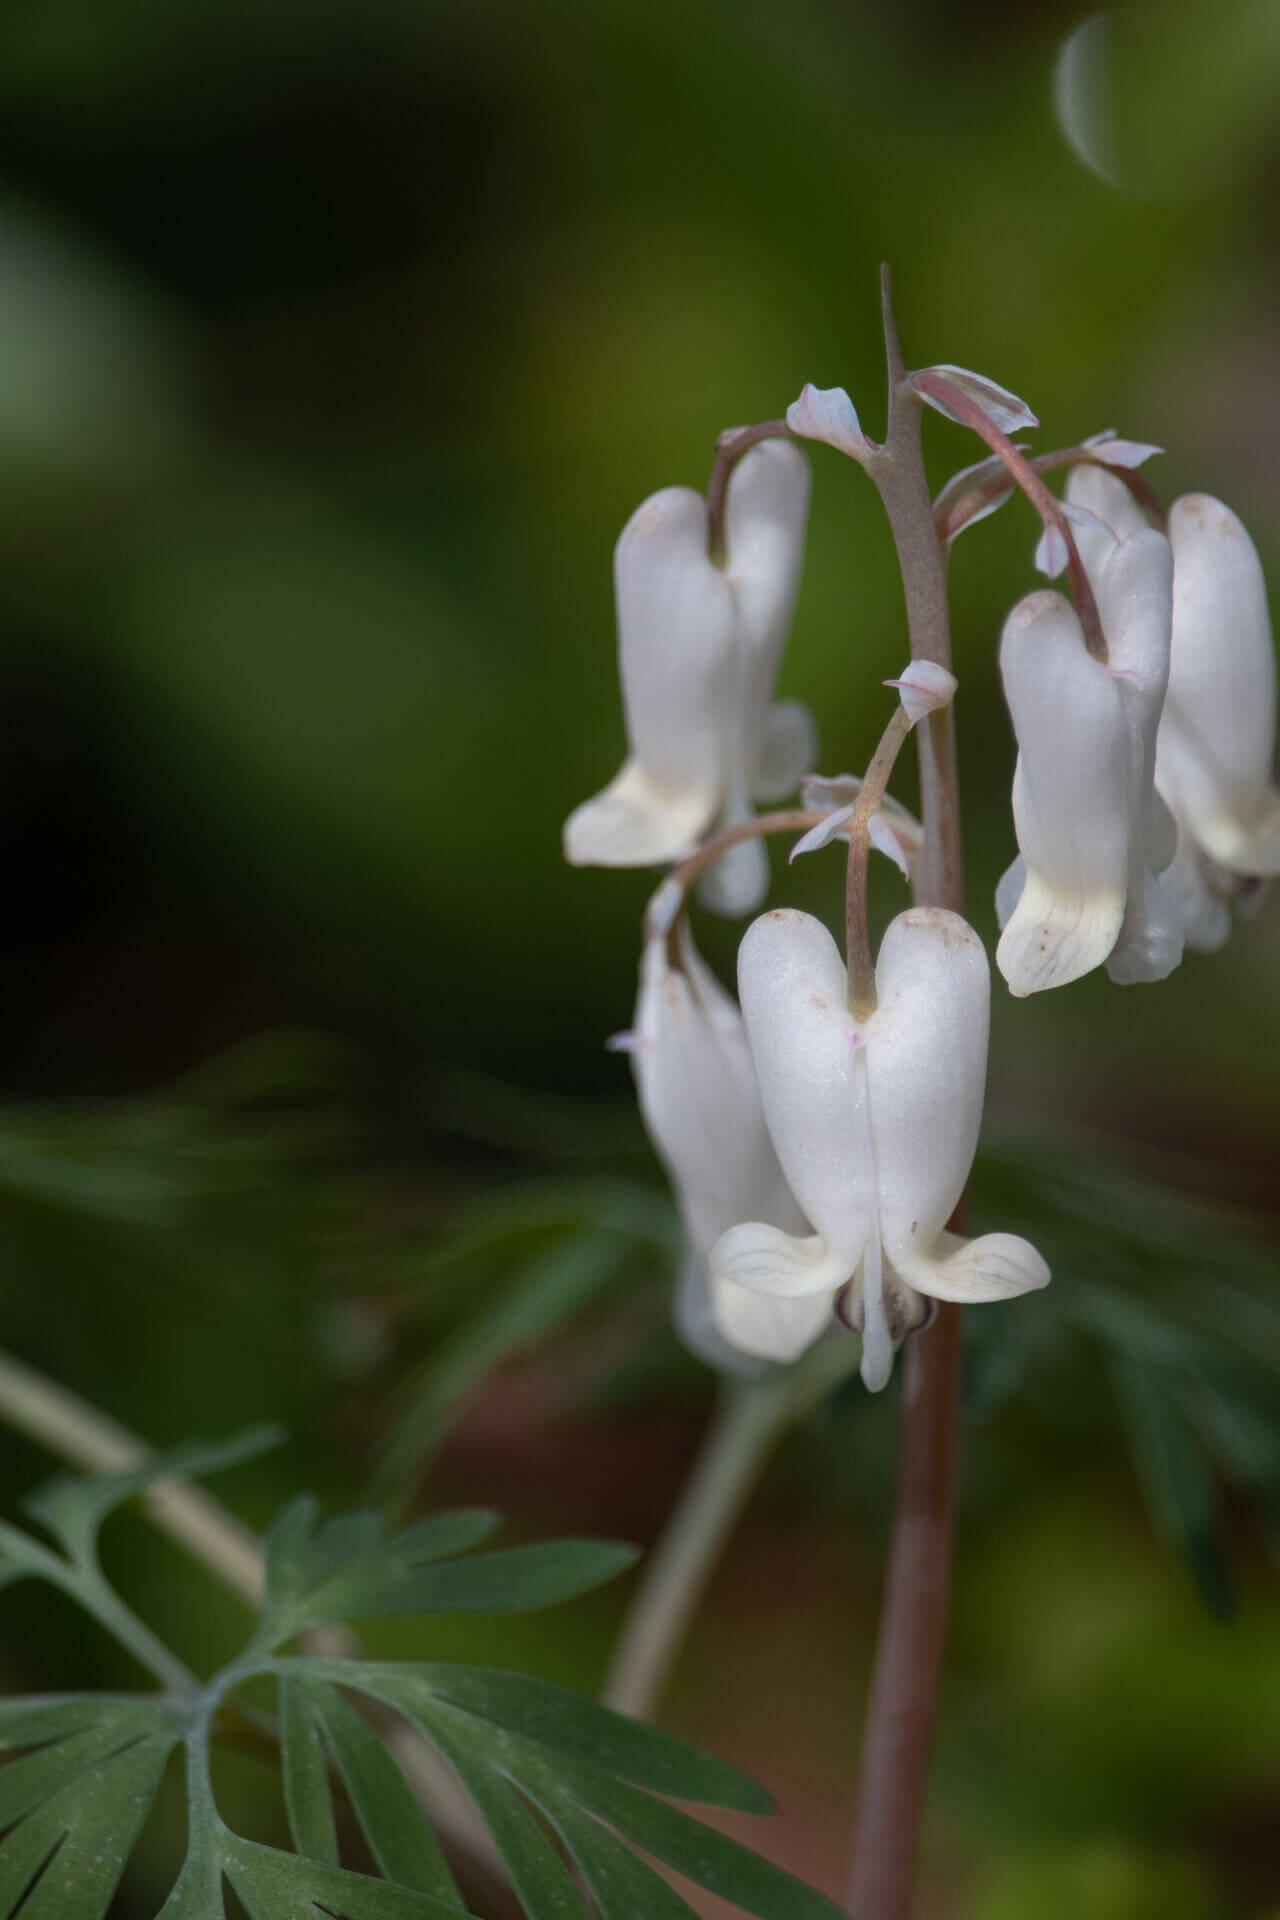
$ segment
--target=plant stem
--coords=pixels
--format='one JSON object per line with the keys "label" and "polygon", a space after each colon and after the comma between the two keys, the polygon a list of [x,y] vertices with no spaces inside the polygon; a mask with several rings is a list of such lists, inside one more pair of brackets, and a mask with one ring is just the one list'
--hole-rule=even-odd
{"label": "plant stem", "polygon": [[888,722],[865,774],[849,823],[849,846],[846,871],[846,954],[849,1007],[859,1024],[870,1018],[877,1005],[874,964],[871,952],[868,916],[867,889],[870,846],[870,822],[885,798],[889,778],[912,724],[903,704],[899,704]]}
{"label": "plant stem", "polygon": [[718,566],[725,564],[725,522],[729,481],[738,462],[752,447],[770,438],[793,437],[785,417],[771,421],[723,431],[717,438],[715,461],[707,489],[709,555]]}
{"label": "plant stem", "polygon": [[789,1426],[853,1369],[855,1343],[837,1337],[823,1342],[780,1377],[726,1381],[689,1479],[657,1545],[647,1560],[645,1573],[625,1619],[602,1690],[603,1701],[614,1709],[646,1719],[652,1715],[690,1622],[719,1557],[769,1456]]}
{"label": "plant stem", "polygon": [[[132,1433],[64,1387],[6,1353],[0,1352],[0,1420],[70,1463],[100,1473],[126,1470],[147,1461],[153,1451]],[[155,1524],[254,1608],[260,1605],[264,1588],[261,1557],[256,1537],[199,1487],[177,1480],[159,1483],[143,1492],[142,1501]]]}
{"label": "plant stem", "polygon": [[[857,1920],[907,1920],[945,1639],[954,1518],[962,1350],[960,1308],[942,1303],[931,1325],[909,1338],[906,1349],[898,1487],[860,1770],[849,1909]],[[922,452],[920,406],[907,387],[886,268],[882,288],[890,399],[885,448],[866,463],[885,504],[900,558],[913,656],[951,668],[944,552],[936,534]],[[917,866],[917,899],[924,905],[963,911],[963,881],[953,707],[930,713],[917,728],[924,844]]]}

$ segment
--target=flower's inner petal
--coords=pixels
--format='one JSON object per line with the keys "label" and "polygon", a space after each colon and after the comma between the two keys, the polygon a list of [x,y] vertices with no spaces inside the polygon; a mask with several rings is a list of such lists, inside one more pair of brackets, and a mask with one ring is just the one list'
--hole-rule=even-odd
{"label": "flower's inner petal", "polygon": [[1049,1284],[1050,1270],[1036,1249],[1019,1236],[998,1232],[970,1241],[950,1233],[941,1234],[932,1258],[907,1255],[895,1259],[895,1268],[915,1291],[946,1301],[962,1304],[975,1304],[1007,1299]]}
{"label": "flower's inner petal", "polygon": [[564,826],[564,855],[569,864],[623,867],[654,865],[682,859],[694,849],[708,826],[711,811],[703,788],[682,789],[659,786],[635,758],[628,760],[609,786],[574,810]]}
{"label": "flower's inner petal", "polygon": [[819,1295],[833,1295],[852,1275],[848,1258],[830,1248],[819,1234],[801,1238],[757,1221],[737,1225],[721,1236],[712,1250],[710,1263],[713,1282],[719,1281],[792,1300]]}

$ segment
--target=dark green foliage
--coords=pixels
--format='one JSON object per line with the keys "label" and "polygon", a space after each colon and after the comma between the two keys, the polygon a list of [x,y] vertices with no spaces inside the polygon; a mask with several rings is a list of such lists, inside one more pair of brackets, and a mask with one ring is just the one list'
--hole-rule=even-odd
{"label": "dark green foliage", "polygon": [[[252,1920],[340,1914],[347,1920],[431,1920],[465,1911],[438,1838],[400,1764],[400,1744],[411,1728],[453,1766],[487,1826],[506,1871],[533,1920],[589,1914],[566,1861],[576,1862],[600,1920],[675,1920],[689,1909],[625,1843],[630,1843],[766,1920],[830,1920],[837,1910],[811,1890],[656,1795],[766,1813],[770,1802],[751,1779],[696,1749],[540,1679],[443,1663],[394,1663],[275,1651],[314,1626],[378,1613],[529,1610],[583,1592],[626,1566],[633,1550],[610,1542],[572,1541],[477,1552],[500,1522],[482,1510],[432,1516],[384,1539],[378,1516],[359,1512],[321,1522],[310,1497],[284,1508],[265,1542],[267,1593],[262,1617],[245,1652],[203,1686],[135,1618],[103,1580],[95,1555],[98,1526],[113,1508],[157,1481],[229,1467],[275,1438],[260,1428],[218,1445],[190,1445],[129,1472],[89,1479],[62,1476],[33,1495],[26,1506],[64,1550],[65,1558],[12,1527],[0,1539],[10,1576],[43,1577],[65,1588],[155,1671],[166,1691],[153,1697],[81,1695],[0,1702],[0,1750],[15,1756],[0,1766],[0,1920],[103,1920],[175,1748],[185,1748],[188,1857],[161,1911],[161,1920],[219,1920],[228,1884]],[[275,1679],[284,1796],[294,1854],[246,1839],[226,1826],[213,1797],[208,1754],[215,1724],[232,1724],[237,1689],[266,1675]],[[350,1871],[340,1859],[349,1813],[360,1830],[378,1876]]]}

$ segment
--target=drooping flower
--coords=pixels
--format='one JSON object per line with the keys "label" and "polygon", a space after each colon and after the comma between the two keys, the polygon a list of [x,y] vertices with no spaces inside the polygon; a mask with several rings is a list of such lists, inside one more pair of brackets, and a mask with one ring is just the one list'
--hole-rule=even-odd
{"label": "drooping flower", "polygon": [[1170,887],[1160,879],[1174,855],[1174,824],[1154,789],[1155,739],[1168,679],[1172,602],[1172,562],[1167,539],[1144,525],[1118,541],[1101,525],[1080,533],[1081,544],[1098,543],[1088,564],[1108,651],[1105,664],[1089,654],[1077,614],[1063,598],[1048,590],[1029,595],[1014,608],[1005,625],[1000,652],[1001,673],[1019,750],[1013,786],[1013,814],[1020,855],[999,884],[996,908],[1003,928],[996,960],[1013,993],[1020,996],[1071,982],[1103,963],[1119,982],[1164,978],[1182,957],[1182,930]]}
{"label": "drooping flower", "polygon": [[[749,450],[730,475],[726,502],[724,567],[710,557],[707,501],[692,489],[674,486],[652,496],[631,517],[614,550],[620,667],[630,756],[611,784],[572,813],[564,830],[565,857],[574,865],[639,866],[672,862],[689,854],[708,833],[750,818],[753,800],[776,800],[791,792],[816,758],[816,734],[809,711],[797,702],[772,703],[773,686],[798,593],[809,497],[809,464],[796,445],[778,438]],[[768,857],[759,841],[748,840],[727,851],[703,876],[703,902],[725,913],[747,913],[763,898],[768,882]]]}
{"label": "drooping flower", "polygon": [[997,1301],[1048,1283],[1049,1270],[1033,1246],[1002,1232],[969,1241],[947,1231],[974,1155],[983,1105],[989,1013],[989,972],[982,944],[961,917],[940,909],[915,908],[896,916],[883,937],[876,970],[877,1009],[860,1027],[848,1007],[846,965],[825,925],[805,913],[785,909],[764,914],[749,927],[738,956],[742,1007],[768,1129],[787,1183],[814,1229],[808,1236],[753,1213],[720,1238],[711,1255],[712,1278],[794,1303],[842,1299],[842,1316],[863,1333],[862,1376],[872,1391],[884,1386],[891,1371],[894,1346],[925,1314],[924,1296],[959,1302]]}
{"label": "drooping flower", "polygon": [[[1255,548],[1244,526],[1229,508],[1209,496],[1193,494],[1176,499],[1169,513],[1168,532],[1173,562],[1172,641],[1168,689],[1156,742],[1155,785],[1177,822],[1178,848],[1168,879],[1190,945],[1204,951],[1221,947],[1231,928],[1231,907],[1256,908],[1268,879],[1280,873],[1280,796],[1272,776],[1276,731],[1276,669],[1263,573]],[[1141,512],[1120,480],[1094,468],[1071,475],[1070,490],[1121,533],[1142,522]],[[1081,544],[1087,567],[1097,563],[1097,543]]]}
{"label": "drooping flower", "polygon": [[676,1324],[687,1345],[714,1365],[740,1371],[761,1360],[791,1362],[832,1322],[829,1300],[770,1298],[709,1274],[708,1255],[722,1233],[753,1209],[783,1231],[805,1233],[808,1226],[785,1180],[767,1130],[741,1012],[696,951],[686,923],[680,923],[678,965],[672,964],[665,935],[657,932],[645,943],[634,1031],[621,1042],[630,1053],[640,1104],[650,1137],[671,1178],[688,1242],[676,1298]]}

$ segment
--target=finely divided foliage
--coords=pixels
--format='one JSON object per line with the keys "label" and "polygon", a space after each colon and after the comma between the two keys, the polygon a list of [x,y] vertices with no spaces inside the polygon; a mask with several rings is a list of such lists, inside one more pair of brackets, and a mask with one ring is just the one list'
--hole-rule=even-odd
{"label": "finely divided foliage", "polygon": [[[231,1466],[275,1439],[261,1428],[218,1445],[187,1447],[123,1474],[52,1481],[27,1502],[28,1512],[60,1550],[15,1527],[0,1528],[0,1585],[43,1578],[75,1598],[152,1671],[162,1690],[148,1695],[75,1695],[8,1699],[0,1707],[1,1920],[104,1920],[172,1755],[183,1751],[188,1808],[188,1854],[158,1920],[218,1920],[228,1884],[252,1920],[292,1920],[311,1913],[360,1920],[424,1920],[466,1910],[430,1819],[395,1755],[410,1730],[445,1760],[476,1806],[526,1912],[536,1920],[689,1916],[691,1909],[632,1846],[764,1920],[828,1920],[837,1910],[815,1892],[670,1803],[676,1798],[760,1815],[771,1808],[761,1788],[730,1766],[545,1680],[451,1663],[378,1661],[282,1651],[312,1628],[390,1613],[530,1610],[578,1595],[617,1574],[634,1556],[625,1545],[582,1541],[488,1550],[498,1516],[477,1510],[435,1516],[386,1539],[377,1516],[360,1512],[321,1522],[309,1497],[286,1506],[265,1541],[266,1592],[260,1619],[244,1652],[203,1685],[118,1598],[98,1566],[97,1532],[111,1510],[156,1482]],[[237,1723],[278,1745],[292,1852],[243,1838],[222,1820],[210,1782],[210,1744]],[[238,1695],[246,1682],[266,1676],[276,1680],[277,1716],[270,1724]],[[379,1877],[342,1866],[339,1840],[355,1821]]]}

